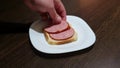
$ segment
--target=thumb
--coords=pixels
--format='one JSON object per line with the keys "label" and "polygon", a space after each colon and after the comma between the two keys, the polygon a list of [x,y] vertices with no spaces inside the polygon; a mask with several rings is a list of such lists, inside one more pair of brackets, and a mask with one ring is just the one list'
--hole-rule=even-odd
{"label": "thumb", "polygon": [[62,19],[61,18],[57,13],[55,9],[50,9],[49,12],[49,14],[53,22],[53,24],[57,24],[61,22]]}

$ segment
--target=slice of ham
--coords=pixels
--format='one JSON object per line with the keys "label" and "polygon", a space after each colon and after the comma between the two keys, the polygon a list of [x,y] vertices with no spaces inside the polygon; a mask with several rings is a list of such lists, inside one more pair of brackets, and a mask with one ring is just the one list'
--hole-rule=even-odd
{"label": "slice of ham", "polygon": [[74,30],[75,29],[71,28],[69,29],[68,29],[62,32],[54,34],[49,34],[50,37],[55,40],[64,40],[69,38],[73,36],[74,34]]}
{"label": "slice of ham", "polygon": [[53,25],[44,29],[47,33],[58,33],[65,30],[69,27],[68,23],[66,21],[62,21],[61,23]]}

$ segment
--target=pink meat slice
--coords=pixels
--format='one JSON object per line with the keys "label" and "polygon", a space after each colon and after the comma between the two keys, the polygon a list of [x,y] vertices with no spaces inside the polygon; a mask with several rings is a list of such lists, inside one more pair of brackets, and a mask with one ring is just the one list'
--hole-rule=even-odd
{"label": "pink meat slice", "polygon": [[53,34],[49,34],[52,39],[57,40],[64,40],[69,38],[73,36],[74,34],[74,29],[72,28],[69,29],[59,33]]}
{"label": "pink meat slice", "polygon": [[68,24],[66,21],[62,21],[61,23],[54,25],[51,26],[44,29],[46,32],[51,33],[57,33],[63,31],[68,28],[69,25]]}

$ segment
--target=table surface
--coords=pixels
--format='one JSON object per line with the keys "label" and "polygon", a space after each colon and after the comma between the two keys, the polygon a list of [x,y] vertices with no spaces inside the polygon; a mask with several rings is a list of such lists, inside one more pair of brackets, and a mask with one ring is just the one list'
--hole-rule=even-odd
{"label": "table surface", "polygon": [[75,52],[65,54],[55,55],[46,54],[39,52],[33,48],[30,42],[28,32],[29,27],[33,21],[37,20],[40,18],[38,14],[34,12],[33,12],[25,6],[21,0],[13,0],[11,1],[7,0],[3,0],[0,5],[0,68],[120,68],[120,0],[64,0],[63,3],[66,9],[67,13],[67,14],[72,15],[78,16],[84,19],[93,30],[95,33],[97,38],[95,43],[93,46],[86,49]]}

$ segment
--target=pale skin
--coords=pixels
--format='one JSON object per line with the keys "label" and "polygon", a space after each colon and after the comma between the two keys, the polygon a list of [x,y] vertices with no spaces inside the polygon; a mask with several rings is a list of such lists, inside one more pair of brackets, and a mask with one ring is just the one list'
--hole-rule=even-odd
{"label": "pale skin", "polygon": [[54,24],[59,23],[63,20],[66,21],[66,11],[62,2],[60,1],[62,0],[24,0],[25,4],[32,10],[38,12],[41,16],[42,17],[46,17],[44,16],[49,15],[52,20],[52,21]]}

